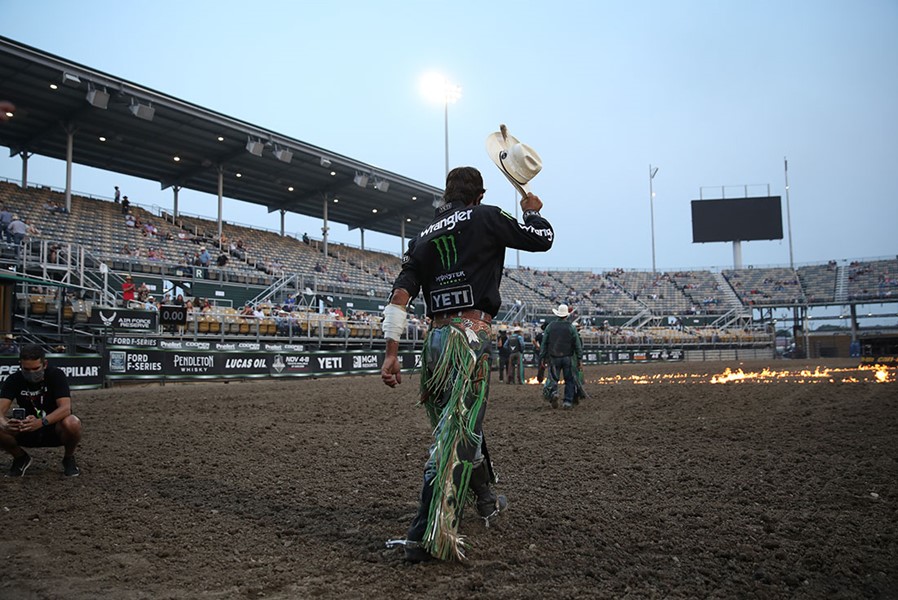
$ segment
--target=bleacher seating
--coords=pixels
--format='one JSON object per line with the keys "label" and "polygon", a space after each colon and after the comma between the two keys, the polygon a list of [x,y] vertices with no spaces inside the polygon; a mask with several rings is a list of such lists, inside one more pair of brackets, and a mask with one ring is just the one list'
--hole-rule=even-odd
{"label": "bleacher seating", "polygon": [[811,304],[832,303],[835,299],[837,268],[835,261],[831,261],[826,265],[811,265],[799,267],[796,271],[802,287],[806,301]]}
{"label": "bleacher seating", "polygon": [[[41,230],[40,238],[61,244],[80,244],[119,273],[173,274],[195,275],[186,265],[205,243],[214,259],[220,251],[228,253],[231,260],[225,269],[210,268],[207,278],[263,286],[296,273],[321,291],[386,298],[401,265],[398,255],[331,243],[326,255],[319,240],[304,241],[271,231],[224,222],[222,240],[217,239],[217,222],[207,218],[182,215],[177,222],[136,203],[130,212],[142,222],[155,224],[159,235],[145,235],[140,228],[126,226],[120,205],[110,201],[73,195],[70,214],[50,212],[44,205],[48,202],[64,205],[63,193],[42,187],[21,188],[13,183],[0,182],[0,201]],[[549,315],[556,304],[567,303],[581,316],[631,317],[649,312],[657,317],[726,313],[735,301],[718,274],[703,270],[656,274],[618,269],[603,273],[581,270],[545,270],[505,267],[500,289],[506,306],[519,301],[526,305],[528,315]],[[721,275],[745,306],[778,306],[802,303],[823,304],[835,302],[839,270],[834,262],[790,269],[785,267],[726,270]],[[344,329],[347,337],[370,337],[378,328],[378,316],[347,321],[344,327],[329,316],[307,311],[285,313],[273,306],[264,306],[265,319],[247,317],[224,305],[205,313],[193,312],[187,330],[197,334],[279,335],[298,330],[308,335],[335,335]],[[600,322],[593,318],[585,320],[584,336],[610,343],[651,342],[703,343],[711,339],[745,341],[739,332],[702,331],[680,327],[642,327],[638,331],[590,327]],[[853,262],[846,268],[849,300],[893,299],[898,293],[898,259]],[[38,314],[51,315],[59,308],[55,294],[32,293],[28,298],[18,298]],[[65,318],[72,320],[85,311],[73,311],[67,302],[61,308]],[[229,245],[241,239],[244,249],[236,252]],[[140,255],[127,255],[126,246]],[[150,251],[164,258],[148,258]],[[532,326],[525,335],[532,339]]]}
{"label": "bleacher seating", "polygon": [[671,281],[678,287],[691,303],[689,312],[693,314],[721,314],[727,311],[726,297],[715,275],[708,271],[679,271],[671,274]]}
{"label": "bleacher seating", "polygon": [[768,268],[751,268],[735,270],[724,270],[723,274],[745,306],[797,305],[805,299],[798,276],[793,269],[786,267],[770,267]]}
{"label": "bleacher seating", "polygon": [[891,259],[862,262],[856,261],[849,264],[848,287],[848,300],[864,300],[887,299],[898,297],[898,257]]}

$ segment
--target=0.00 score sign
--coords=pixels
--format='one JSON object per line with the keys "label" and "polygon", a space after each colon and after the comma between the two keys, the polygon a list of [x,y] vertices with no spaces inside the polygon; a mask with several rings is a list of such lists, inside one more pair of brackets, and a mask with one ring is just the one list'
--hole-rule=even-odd
{"label": "0.00 score sign", "polygon": [[160,323],[163,325],[182,325],[186,324],[187,316],[187,310],[185,306],[173,305],[162,305],[160,308]]}

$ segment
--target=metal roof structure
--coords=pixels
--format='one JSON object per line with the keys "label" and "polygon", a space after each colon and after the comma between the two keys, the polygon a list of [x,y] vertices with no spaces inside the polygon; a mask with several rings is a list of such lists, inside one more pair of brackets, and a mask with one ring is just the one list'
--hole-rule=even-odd
{"label": "metal roof structure", "polygon": [[271,212],[280,210],[323,219],[327,204],[327,220],[370,231],[408,237],[423,228],[433,217],[433,201],[443,194],[440,189],[202,107],[67,60],[0,36],[0,97],[16,104],[15,115],[0,127],[0,145],[10,148],[10,156],[36,154],[66,161],[69,137],[72,133],[72,163],[160,182],[162,188],[190,189],[218,196],[221,172],[222,196],[264,206]]}

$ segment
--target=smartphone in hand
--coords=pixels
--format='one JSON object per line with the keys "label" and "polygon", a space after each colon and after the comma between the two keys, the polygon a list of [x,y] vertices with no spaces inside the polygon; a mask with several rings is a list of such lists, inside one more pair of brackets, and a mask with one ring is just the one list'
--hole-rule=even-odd
{"label": "smartphone in hand", "polygon": [[18,407],[13,409],[12,418],[18,420],[24,420],[26,417],[26,412],[25,408]]}

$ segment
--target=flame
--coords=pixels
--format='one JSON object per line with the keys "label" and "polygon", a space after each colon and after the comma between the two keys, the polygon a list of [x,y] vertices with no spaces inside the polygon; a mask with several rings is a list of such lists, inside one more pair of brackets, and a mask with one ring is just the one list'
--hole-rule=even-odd
{"label": "flame", "polygon": [[541,382],[536,378],[535,376],[530,378],[524,382],[529,385],[537,385]]}
{"label": "flame", "polygon": [[[629,384],[638,385],[646,385],[658,383],[685,384],[691,383],[736,384],[750,383],[769,384],[779,382],[806,384],[836,384],[887,383],[896,381],[896,366],[876,365],[862,365],[852,368],[834,368],[823,366],[816,366],[813,370],[806,368],[797,370],[764,368],[759,371],[745,371],[741,368],[727,368],[721,373],[716,374],[700,373],[681,373],[614,375],[602,376],[596,379],[590,379],[585,383],[603,385]],[[533,385],[539,383],[534,376],[526,382]]]}

